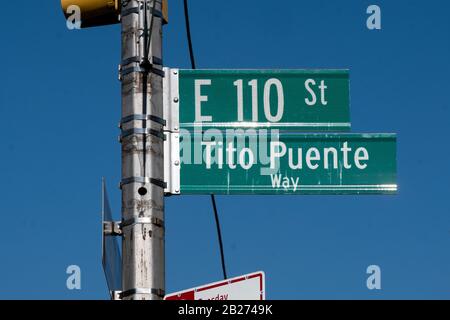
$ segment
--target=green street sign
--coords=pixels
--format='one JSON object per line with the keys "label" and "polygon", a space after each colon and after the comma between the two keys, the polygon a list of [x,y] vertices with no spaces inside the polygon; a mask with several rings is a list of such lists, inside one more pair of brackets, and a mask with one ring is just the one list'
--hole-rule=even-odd
{"label": "green street sign", "polygon": [[349,70],[188,70],[168,69],[177,76],[169,78],[172,83],[166,86],[178,89],[178,93],[171,93],[177,105],[180,128],[189,130],[200,129],[206,130],[210,128],[264,128],[308,132],[350,132],[349,91]]}
{"label": "green street sign", "polygon": [[216,130],[212,129],[207,132],[194,132],[186,130],[181,131],[179,149],[181,162],[178,166],[179,194],[220,194],[225,195],[266,194],[395,194],[397,190],[396,173],[396,134],[304,134],[280,133],[275,130]]}

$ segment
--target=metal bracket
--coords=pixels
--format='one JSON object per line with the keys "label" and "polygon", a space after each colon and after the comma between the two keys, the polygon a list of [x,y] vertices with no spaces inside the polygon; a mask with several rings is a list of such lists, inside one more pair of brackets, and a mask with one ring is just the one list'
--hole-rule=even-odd
{"label": "metal bracket", "polygon": [[134,218],[126,220],[125,220],[121,223],[121,227],[123,228],[134,225],[139,224],[152,224],[158,227],[163,228],[165,227],[165,225],[164,221],[155,217],[145,217],[141,218]]}
{"label": "metal bracket", "polygon": [[180,133],[167,133],[168,138],[164,143],[164,176],[167,183],[165,190],[166,195],[180,195],[180,170],[181,165],[180,152]]}
{"label": "metal bracket", "polygon": [[152,135],[165,141],[166,140],[166,136],[163,132],[159,131],[149,128],[131,128],[133,129],[126,130],[122,130],[122,134],[120,137],[120,141],[121,143],[123,139],[132,135],[140,134],[145,135]]}
{"label": "metal bracket", "polygon": [[166,125],[166,120],[163,119],[159,117],[151,115],[135,114],[128,116],[123,118],[120,123],[119,126],[119,128],[123,129],[122,128],[124,124],[133,121],[143,121],[147,120],[148,121],[152,121],[164,126]]}
{"label": "metal bracket", "polygon": [[103,221],[103,232],[105,236],[121,236],[122,234],[121,222],[107,221]]}
{"label": "metal bracket", "polygon": [[155,56],[153,56],[152,59],[152,63],[155,65],[157,65],[162,66],[163,65],[163,61],[162,59]]}
{"label": "metal bracket", "polygon": [[167,120],[167,124],[164,129],[165,131],[174,132],[180,132],[179,117],[179,107],[180,102],[179,87],[179,69],[164,68],[163,70],[167,76],[163,80],[163,103],[164,107],[163,118]]}
{"label": "metal bracket", "polygon": [[[124,66],[126,66],[132,63],[140,63],[142,62],[142,58],[138,56],[134,56],[126,59],[122,61],[121,65]],[[153,56],[152,59],[152,64],[161,66],[163,65],[163,61],[162,59],[155,56]]]}
{"label": "metal bracket", "polygon": [[149,68],[149,70],[143,68],[139,66],[132,66],[134,67],[129,67],[124,69],[120,68],[120,76],[119,78],[120,80],[127,75],[128,75],[135,72],[140,73],[152,73],[164,78],[166,76],[165,75],[164,71],[153,67]]}
{"label": "metal bracket", "polygon": [[[139,14],[139,7],[131,7],[133,8],[124,9],[121,13],[121,17],[124,17],[131,14]],[[163,19],[163,23],[166,24],[168,23],[168,17],[163,14],[163,12],[156,9],[153,12],[153,8],[149,8],[155,17],[161,18]],[[129,4],[122,4],[124,7],[128,5]],[[162,3],[162,7],[164,8],[164,3]],[[121,1],[125,2],[125,0],[123,0]],[[140,1],[140,3],[142,2],[144,1]]]}
{"label": "metal bracket", "polygon": [[161,180],[152,178],[144,177],[130,177],[132,178],[127,178],[122,180],[120,184],[120,188],[121,188],[125,185],[133,183],[140,183],[145,184],[150,183],[155,185],[164,189],[167,187],[167,183]]}
{"label": "metal bracket", "polygon": [[149,8],[152,15],[158,18],[163,18],[163,15],[161,11],[156,9],[153,10],[153,8]]}
{"label": "metal bracket", "polygon": [[164,71],[167,76],[163,80],[163,118],[168,120],[164,130],[168,137],[164,143],[164,176],[167,183],[167,187],[165,190],[166,195],[180,195],[180,169],[181,165],[180,152],[180,136],[179,113],[180,96],[179,93],[179,69],[163,68]]}
{"label": "metal bracket", "polygon": [[[122,10],[121,15],[122,18],[131,14],[139,14],[140,10],[139,7],[133,7],[131,8],[130,8]],[[153,8],[149,8],[150,13],[154,16],[158,18],[163,18],[163,15],[161,11],[156,9],[154,11]]]}
{"label": "metal bracket", "polygon": [[119,294],[121,300],[122,298],[128,297],[132,295],[141,294],[150,294],[155,295],[161,298],[164,298],[165,294],[165,291],[161,289],[156,289],[138,288],[134,288],[136,289],[132,289],[124,291]]}
{"label": "metal bracket", "polygon": [[130,7],[132,8],[124,9],[122,10],[121,15],[122,18],[127,16],[131,14],[139,14],[140,9],[138,8],[140,7]]}
{"label": "metal bracket", "polygon": [[121,300],[120,294],[121,296],[122,291],[110,291],[111,300]]}

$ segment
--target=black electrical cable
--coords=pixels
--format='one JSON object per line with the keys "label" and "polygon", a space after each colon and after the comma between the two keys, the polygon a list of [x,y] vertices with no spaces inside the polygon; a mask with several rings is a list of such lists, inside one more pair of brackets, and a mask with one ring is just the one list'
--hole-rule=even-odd
{"label": "black electrical cable", "polygon": [[[211,194],[211,198],[216,224],[219,243],[221,258],[222,267],[224,279],[228,279],[227,275],[224,252],[222,236],[220,222],[216,202],[214,194]],[[192,41],[190,24],[188,6],[188,1],[184,0],[184,10],[187,36],[189,49],[191,65],[192,69],[196,69],[196,65],[195,58]]]}
{"label": "black electrical cable", "polygon": [[187,36],[189,48],[190,58],[191,61],[192,69],[196,69],[195,55],[194,54],[192,41],[191,34],[190,23],[188,7],[188,1],[186,0],[184,0],[184,7],[185,17]]}
{"label": "black electrical cable", "polygon": [[[151,39],[152,39],[153,31],[154,20],[155,16],[155,12],[157,0],[154,0],[153,2],[151,14],[150,28],[149,33],[150,41],[147,42],[146,53],[147,60],[148,59],[150,59],[149,55]],[[146,15],[147,17],[147,12]]]}
{"label": "black electrical cable", "polygon": [[219,217],[216,204],[215,197],[212,193],[211,198],[212,204],[214,212],[217,230],[219,242],[221,257],[222,267],[224,279],[227,279],[227,274],[226,269],[224,252],[223,245],[221,230]]}
{"label": "black electrical cable", "polygon": [[148,58],[149,52],[148,47],[149,49],[149,37],[148,18],[148,12],[147,1],[145,1],[144,4],[144,25],[143,34],[144,48],[143,59],[144,59]]}

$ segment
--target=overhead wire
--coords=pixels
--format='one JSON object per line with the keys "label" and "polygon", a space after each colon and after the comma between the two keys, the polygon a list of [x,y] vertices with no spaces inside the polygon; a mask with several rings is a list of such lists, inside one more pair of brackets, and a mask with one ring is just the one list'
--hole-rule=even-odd
{"label": "overhead wire", "polygon": [[[217,208],[216,199],[214,194],[211,194],[211,199],[216,225],[219,244],[221,260],[222,270],[224,279],[228,279],[226,267],[224,250],[223,243],[221,228],[219,216]],[[192,38],[191,34],[190,19],[189,14],[188,1],[184,0],[184,10],[187,36],[189,51],[191,66],[192,69],[196,69],[196,64]]]}

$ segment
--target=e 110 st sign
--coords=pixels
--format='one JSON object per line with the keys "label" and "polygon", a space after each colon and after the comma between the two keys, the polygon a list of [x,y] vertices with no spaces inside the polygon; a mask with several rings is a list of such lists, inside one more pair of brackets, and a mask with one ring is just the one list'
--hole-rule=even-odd
{"label": "e 110 st sign", "polygon": [[211,129],[205,132],[193,132],[185,130],[181,133],[180,148],[179,184],[181,194],[346,194],[393,194],[397,192],[396,175],[396,134],[302,134],[280,133],[275,130],[217,130]]}
{"label": "e 110 st sign", "polygon": [[180,128],[190,130],[197,128],[205,130],[212,128],[266,128],[308,132],[315,131],[333,131],[338,132],[350,130],[349,94],[349,70],[188,70],[166,69],[167,76],[165,87],[169,92],[170,100],[167,104],[173,108],[166,117],[169,121],[178,120]]}

